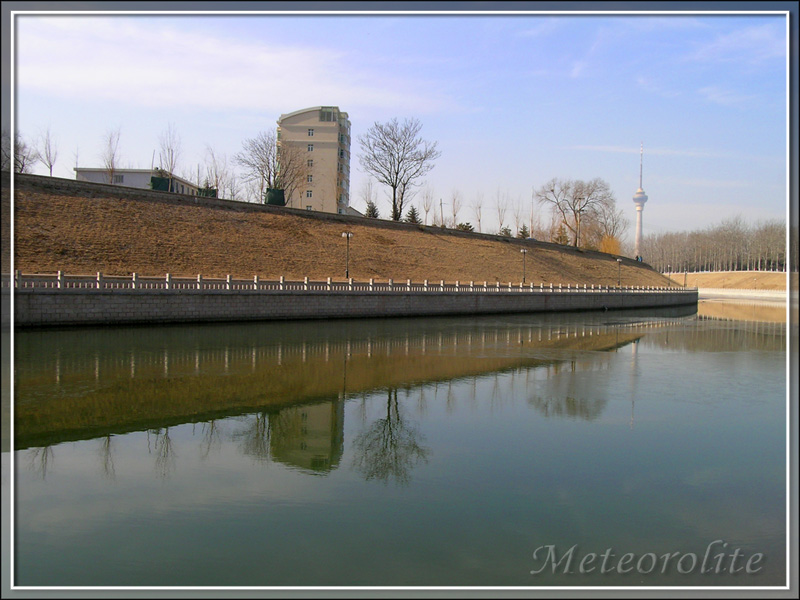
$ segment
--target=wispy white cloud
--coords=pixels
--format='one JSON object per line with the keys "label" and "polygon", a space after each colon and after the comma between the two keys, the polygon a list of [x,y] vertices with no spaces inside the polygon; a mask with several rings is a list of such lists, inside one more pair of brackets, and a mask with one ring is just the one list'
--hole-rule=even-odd
{"label": "wispy white cloud", "polygon": [[130,105],[252,110],[279,112],[286,108],[330,104],[391,109],[399,108],[424,113],[452,107],[453,102],[431,86],[409,84],[383,72],[356,69],[346,53],[307,44],[288,46],[201,35],[179,29],[177,21],[166,23],[133,18],[23,17],[18,20],[17,84],[21,92],[32,90],[58,97],[117,102]]}
{"label": "wispy white cloud", "polygon": [[719,35],[711,41],[701,45],[688,55],[688,59],[705,62],[736,62],[750,64],[755,64],[774,59],[785,59],[787,50],[785,30],[783,21],[776,21],[746,28]]}
{"label": "wispy white cloud", "polygon": [[644,91],[664,98],[675,98],[681,95],[681,92],[664,87],[660,82],[652,78],[640,76],[636,81],[637,86]]}
{"label": "wispy white cloud", "polygon": [[536,20],[533,25],[527,27],[516,34],[521,37],[531,38],[535,38],[547,36],[558,31],[563,23],[563,18],[549,17],[542,17]]}
{"label": "wispy white cloud", "polygon": [[741,94],[728,89],[722,88],[715,86],[706,86],[698,90],[699,95],[709,102],[723,106],[738,107],[743,107],[747,105],[758,96],[751,94]]}
{"label": "wispy white cloud", "polygon": [[[730,158],[730,155],[693,149],[646,148],[644,153],[649,155],[672,156],[676,156],[700,158]],[[582,150],[609,153],[616,153],[637,154],[641,151],[639,146],[607,146],[585,145],[578,145],[565,148],[571,150]]]}

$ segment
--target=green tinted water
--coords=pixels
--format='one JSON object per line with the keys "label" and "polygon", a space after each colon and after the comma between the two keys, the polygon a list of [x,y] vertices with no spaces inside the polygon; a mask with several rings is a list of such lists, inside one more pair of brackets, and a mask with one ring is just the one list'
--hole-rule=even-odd
{"label": "green tinted water", "polygon": [[[15,340],[15,585],[25,586],[407,586],[781,585],[785,577],[786,375],[785,324],[706,319],[693,314],[651,311],[636,313],[222,325],[17,332]],[[710,572],[700,573],[705,554]]]}

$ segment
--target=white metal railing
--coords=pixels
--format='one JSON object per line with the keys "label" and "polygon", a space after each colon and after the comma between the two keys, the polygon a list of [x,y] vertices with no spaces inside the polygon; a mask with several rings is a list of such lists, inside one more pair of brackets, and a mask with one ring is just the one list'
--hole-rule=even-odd
{"label": "white metal railing", "polygon": [[423,293],[432,292],[507,293],[607,293],[636,292],[640,293],[696,291],[696,288],[641,286],[608,286],[589,284],[575,285],[571,284],[535,283],[463,282],[428,281],[414,282],[410,280],[400,281],[376,282],[373,278],[366,281],[355,281],[351,278],[344,281],[334,281],[330,278],[324,281],[312,281],[307,277],[302,280],[286,280],[283,276],[276,280],[261,279],[257,276],[251,279],[233,279],[229,274],[226,278],[194,277],[174,277],[169,274],[163,277],[141,276],[135,273],[130,276],[110,276],[98,272],[95,276],[85,275],[68,275],[59,270],[56,274],[26,274],[16,271],[13,280],[5,274],[2,278],[2,287],[18,289],[107,290],[158,290],[239,292],[246,291],[269,292],[384,292]]}

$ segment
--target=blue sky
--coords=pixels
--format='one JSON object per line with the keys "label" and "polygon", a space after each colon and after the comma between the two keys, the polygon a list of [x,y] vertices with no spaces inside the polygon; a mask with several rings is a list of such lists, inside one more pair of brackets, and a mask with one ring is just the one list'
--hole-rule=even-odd
{"label": "blue sky", "polygon": [[[650,199],[644,211],[644,233],[700,229],[737,215],[753,223],[768,219],[785,219],[787,204],[787,16],[782,14],[588,15],[562,14],[486,15],[258,15],[94,16],[33,14],[16,16],[16,109],[18,130],[30,141],[49,128],[60,149],[55,176],[74,178],[75,153],[81,166],[99,166],[103,134],[119,126],[122,162],[125,167],[149,168],[160,135],[171,122],[183,141],[178,173],[195,174],[208,145],[232,158],[246,138],[275,127],[279,115],[310,106],[335,105],[348,112],[352,123],[351,205],[363,211],[357,138],[375,122],[414,116],[423,123],[422,136],[438,142],[442,155],[425,182],[446,205],[455,188],[464,198],[458,221],[476,222],[471,206],[477,193],[483,194],[483,231],[498,230],[494,199],[499,191],[531,212],[531,190],[554,177],[607,180],[631,222],[636,218],[632,197],[638,187],[640,142],[644,144],[644,188]],[[390,213],[387,195],[379,191],[379,207],[384,215]]]}

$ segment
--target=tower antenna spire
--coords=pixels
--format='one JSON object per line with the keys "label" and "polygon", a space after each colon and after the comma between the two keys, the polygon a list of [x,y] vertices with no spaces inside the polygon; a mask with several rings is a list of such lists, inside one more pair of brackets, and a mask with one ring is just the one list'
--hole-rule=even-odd
{"label": "tower antenna spire", "polygon": [[643,142],[641,142],[640,145],[640,182],[639,188],[642,189],[642,173],[643,153]]}

